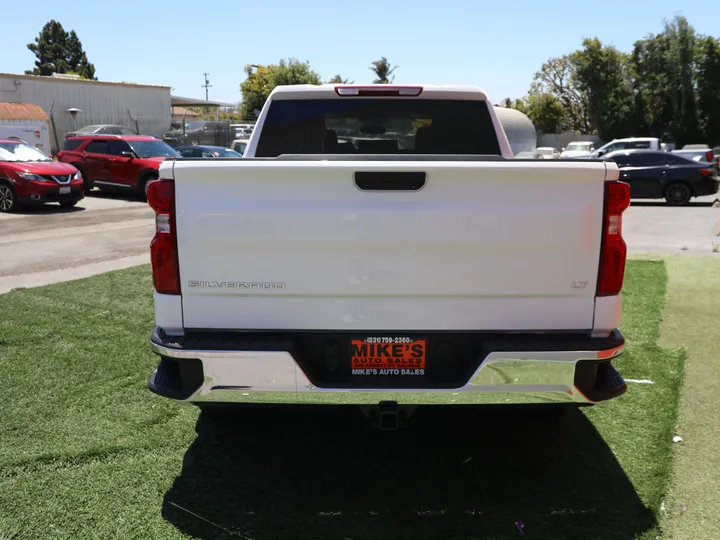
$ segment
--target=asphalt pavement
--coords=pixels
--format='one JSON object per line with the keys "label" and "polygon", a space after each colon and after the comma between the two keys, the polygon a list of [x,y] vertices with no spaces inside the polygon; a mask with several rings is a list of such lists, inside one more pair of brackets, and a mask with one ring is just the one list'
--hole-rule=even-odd
{"label": "asphalt pavement", "polygon": [[[149,263],[149,243],[154,233],[154,215],[146,203],[100,193],[96,190],[72,209],[64,209],[55,204],[11,214],[0,214],[0,294],[19,287],[30,287],[81,278],[108,271]],[[697,199],[687,207],[668,207],[661,201],[634,201],[624,216],[624,237],[630,250],[635,252],[700,254],[720,257],[720,208],[711,206],[719,195]]]}

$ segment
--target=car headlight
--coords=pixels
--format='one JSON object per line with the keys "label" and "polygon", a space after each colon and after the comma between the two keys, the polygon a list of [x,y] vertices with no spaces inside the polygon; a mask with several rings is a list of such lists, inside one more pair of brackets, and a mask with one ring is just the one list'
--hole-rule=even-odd
{"label": "car headlight", "polygon": [[46,182],[47,180],[41,176],[36,174],[23,172],[18,172],[17,175],[21,178],[26,180],[42,182]]}
{"label": "car headlight", "polygon": [[77,172],[77,173],[73,175],[72,180],[75,181],[82,180],[82,174],[79,172]]}

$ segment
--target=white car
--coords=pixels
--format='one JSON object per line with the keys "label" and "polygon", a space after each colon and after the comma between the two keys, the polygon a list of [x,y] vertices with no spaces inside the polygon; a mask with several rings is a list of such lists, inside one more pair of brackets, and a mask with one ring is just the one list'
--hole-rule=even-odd
{"label": "white car", "polygon": [[636,137],[632,138],[616,139],[604,145],[593,152],[590,157],[593,159],[599,158],[607,154],[620,150],[651,150],[662,151],[662,144],[659,138],[647,137]]}
{"label": "white car", "polygon": [[249,139],[235,139],[230,146],[231,149],[240,154],[243,155],[249,143]]}
{"label": "white car", "polygon": [[551,147],[539,147],[534,151],[542,155],[544,159],[558,159],[560,156],[560,152],[557,148]]}
{"label": "white car", "polygon": [[586,158],[590,156],[595,149],[595,144],[591,141],[574,141],[576,142],[571,142],[564,148],[562,150],[559,157],[561,159]]}
{"label": "white car", "polygon": [[[621,217],[631,194],[614,163],[602,161],[515,160],[507,138],[485,93],[476,87],[433,86],[343,85],[276,86],[259,116],[257,127],[242,160],[166,160],[148,191],[149,204],[156,213],[156,234],[151,245],[155,316],[151,347],[160,360],[147,385],[156,394],[202,406],[222,403],[358,405],[383,428],[395,429],[417,405],[530,404],[590,405],[624,394],[627,385],[611,363],[625,348],[620,326],[626,247],[621,235]],[[412,126],[416,118],[429,119],[428,126]]]}

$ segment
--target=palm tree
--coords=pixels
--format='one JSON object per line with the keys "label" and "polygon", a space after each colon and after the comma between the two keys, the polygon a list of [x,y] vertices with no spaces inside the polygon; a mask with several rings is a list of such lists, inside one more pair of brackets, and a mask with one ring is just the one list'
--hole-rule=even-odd
{"label": "palm tree", "polygon": [[333,78],[326,82],[329,84],[352,84],[355,82],[353,81],[349,81],[348,79],[344,79],[338,74],[333,77]]}
{"label": "palm tree", "polygon": [[373,65],[369,69],[375,73],[376,77],[372,84],[391,84],[394,80],[393,72],[400,66],[391,67],[391,64],[387,61],[386,57],[380,57],[382,58],[371,63]]}

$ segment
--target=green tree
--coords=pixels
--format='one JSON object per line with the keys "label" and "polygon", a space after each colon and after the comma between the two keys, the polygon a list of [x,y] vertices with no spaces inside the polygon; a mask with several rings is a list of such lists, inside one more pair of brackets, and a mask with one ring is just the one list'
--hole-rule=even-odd
{"label": "green tree", "polygon": [[27,45],[28,49],[36,55],[35,68],[25,72],[30,74],[49,76],[55,73],[75,73],[86,79],[95,79],[95,66],[89,62],[76,33],[72,31],[68,34],[59,22],[51,20],[43,28],[34,42]]}
{"label": "green tree", "polygon": [[[511,107],[527,115],[533,123],[536,129],[545,133],[560,133],[564,127],[567,120],[567,114],[565,108],[558,98],[549,93],[543,93],[541,94],[532,94],[524,98],[516,100]],[[510,101],[508,97],[506,104]]]}
{"label": "green tree", "polygon": [[337,73],[334,77],[327,81],[328,84],[354,84],[354,81],[349,81],[349,79],[343,78],[338,74]]}
{"label": "green tree", "polygon": [[587,115],[587,96],[576,87],[576,81],[574,74],[575,67],[569,54],[564,56],[551,58],[543,64],[540,69],[535,75],[530,90],[530,95],[539,94],[550,94],[556,97],[566,110],[566,127],[573,130],[588,133],[590,129],[589,121]]}
{"label": "green tree", "polygon": [[570,55],[570,61],[573,67],[571,77],[572,83],[580,95],[585,96],[587,105],[586,112],[591,130],[596,132],[605,140],[626,136],[633,131],[634,111],[634,99],[628,57],[613,46],[605,47],[597,37],[592,39],[588,38],[583,41],[583,47]]}
{"label": "green tree", "polygon": [[26,71],[27,74],[49,76],[55,73],[66,73],[68,69],[66,47],[68,35],[60,23],[52,19],[43,27],[35,41],[27,45],[28,49],[34,53],[37,58],[34,69]]}
{"label": "green tree", "polygon": [[706,140],[713,146],[720,145],[720,40],[709,36],[698,39],[697,58],[696,62],[697,70],[697,100],[699,115],[702,120],[701,126]]}
{"label": "green tree", "polygon": [[670,80],[668,48],[669,44],[666,36],[657,34],[635,42],[630,58],[634,99],[635,119],[636,129],[638,133],[665,138],[670,136],[669,127],[673,116],[670,92]]}
{"label": "green tree", "polygon": [[668,41],[668,48],[670,83],[670,92],[673,114],[673,121],[670,128],[678,145],[695,142],[701,138],[694,85],[695,81],[694,69],[696,50],[696,38],[695,31],[684,16],[676,16],[670,21],[665,23],[664,33]]}
{"label": "green tree", "polygon": [[389,84],[393,82],[395,78],[393,74],[394,72],[399,66],[391,66],[386,57],[381,57],[381,59],[371,62],[371,66],[369,69],[374,72],[376,78],[373,82],[373,84]]}
{"label": "green tree", "polygon": [[68,66],[68,71],[77,74],[86,79],[95,79],[95,66],[89,62],[78,37],[73,29],[68,35],[66,43],[66,59]]}
{"label": "green tree", "polygon": [[320,76],[311,69],[309,62],[302,62],[292,58],[287,60],[281,60],[277,65],[259,66],[253,70],[253,66],[245,66],[246,79],[240,86],[243,98],[240,108],[243,118],[253,117],[256,110],[261,110],[273,89],[278,85],[321,84]]}

